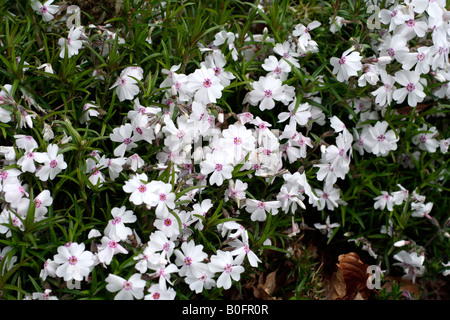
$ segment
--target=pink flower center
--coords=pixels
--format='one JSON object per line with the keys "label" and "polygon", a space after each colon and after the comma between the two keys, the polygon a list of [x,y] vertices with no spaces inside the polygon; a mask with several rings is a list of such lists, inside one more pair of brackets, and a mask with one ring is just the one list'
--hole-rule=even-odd
{"label": "pink flower center", "polygon": [[37,199],[35,199],[35,208],[39,208],[41,206],[42,202],[41,200]]}
{"label": "pink flower center", "polygon": [[385,140],[385,136],[382,134],[381,134],[377,137],[377,141],[382,142]]}
{"label": "pink flower center", "polygon": [[142,193],[146,192],[147,188],[146,185],[141,185],[138,187],[138,191]]}
{"label": "pink flower center", "polygon": [[235,145],[239,145],[242,144],[242,138],[238,137],[235,137],[234,139],[234,143]]}
{"label": "pink flower center", "polygon": [[165,201],[166,199],[166,194],[162,193],[159,195],[159,200],[161,201]]}
{"label": "pink flower center", "polygon": [[115,218],[111,220],[111,223],[114,225],[121,223],[121,217],[115,217]]}
{"label": "pink flower center", "polygon": [[268,89],[269,90],[265,90],[264,93],[264,94],[266,98],[270,98],[272,95],[272,91]]}
{"label": "pink flower center", "polygon": [[226,273],[230,273],[232,272],[232,268],[231,264],[226,264],[225,268],[224,266],[224,270]]}
{"label": "pink flower center", "polygon": [[124,77],[125,78],[120,78],[119,81],[119,85],[121,86],[125,86],[127,82],[126,78]]}
{"label": "pink flower center", "polygon": [[166,242],[163,246],[163,250],[167,252],[167,250],[168,252],[170,248],[170,244]]}
{"label": "pink flower center", "polygon": [[58,164],[59,163],[55,160],[51,160],[50,164],[49,164],[52,169],[56,167]]}
{"label": "pink flower center", "polygon": [[411,19],[406,23],[408,27],[414,27],[415,25],[415,20],[413,19]]}
{"label": "pink flower center", "polygon": [[178,139],[182,139],[185,135],[185,132],[183,130],[179,130],[177,133],[177,135]]}
{"label": "pink flower center", "polygon": [[278,65],[274,70],[273,72],[278,75],[281,74],[282,71],[280,67]]}
{"label": "pink flower center", "polygon": [[46,6],[42,6],[41,8],[40,6],[40,10],[43,14],[47,13],[48,10]]}
{"label": "pink flower center", "polygon": [[34,153],[31,151],[29,151],[26,156],[28,157],[26,158],[34,158]]}
{"label": "pink flower center", "polygon": [[155,292],[153,295],[153,299],[155,300],[159,300],[161,295],[159,294],[161,293]]}
{"label": "pink flower center", "polygon": [[215,171],[222,171],[223,167],[223,165],[219,163],[215,165]]}
{"label": "pink flower center", "polygon": [[68,260],[69,264],[72,265],[76,265],[78,261],[77,257],[75,256],[71,256]]}
{"label": "pink flower center", "polygon": [[330,196],[326,193],[323,193],[322,197],[325,199],[326,199]]}
{"label": "pink flower center", "polygon": [[0,172],[0,179],[5,180],[6,180],[8,176],[8,172],[7,171],[4,171]]}
{"label": "pink flower center", "polygon": [[266,205],[265,203],[260,201],[259,203],[258,201],[258,208],[263,209],[265,209]]}
{"label": "pink flower center", "polygon": [[216,76],[219,76],[221,73],[221,68],[217,67],[216,67],[213,69]]}
{"label": "pink flower center", "polygon": [[164,220],[164,225],[167,227],[169,227],[172,223],[171,219],[168,218]]}
{"label": "pink flower center", "polygon": [[387,52],[389,56],[393,57],[395,54],[395,52],[393,48],[389,48]]}
{"label": "pink flower center", "polygon": [[420,138],[420,142],[422,143],[426,143],[427,139],[425,135],[421,135]]}
{"label": "pink flower center", "polygon": [[192,258],[188,256],[184,259],[184,261],[185,265],[190,266],[192,263]]}
{"label": "pink flower center", "polygon": [[123,141],[123,143],[126,145],[130,145],[128,144],[132,143],[132,139],[130,138],[125,138]]}
{"label": "pink flower center", "polygon": [[425,57],[425,55],[422,51],[421,53],[418,53],[417,56],[417,60],[420,61],[424,61]]}
{"label": "pink flower center", "polygon": [[113,249],[117,248],[118,244],[117,242],[113,241],[109,241],[108,245],[110,249],[111,248]]}
{"label": "pink flower center", "polygon": [[208,78],[206,78],[205,80],[204,78],[203,85],[206,89],[207,88],[211,87],[212,83],[210,79]]}
{"label": "pink flower center", "polygon": [[406,90],[409,92],[411,92],[415,90],[415,85],[413,83],[409,83],[408,85],[407,83]]}
{"label": "pink flower center", "polygon": [[123,284],[123,289],[127,291],[132,290],[132,283],[128,281],[125,281]]}
{"label": "pink flower center", "polygon": [[340,57],[342,58],[338,60],[340,61],[338,61],[340,65],[341,65],[345,64],[346,60],[346,57]]}

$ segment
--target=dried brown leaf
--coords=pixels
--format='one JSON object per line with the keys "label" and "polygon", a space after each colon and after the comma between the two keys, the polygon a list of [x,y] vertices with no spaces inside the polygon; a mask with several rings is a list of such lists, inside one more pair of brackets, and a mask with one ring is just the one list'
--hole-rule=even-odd
{"label": "dried brown leaf", "polygon": [[273,300],[277,298],[273,297],[272,296],[272,295],[276,287],[276,275],[277,271],[273,271],[266,276],[264,283],[262,283],[263,281],[263,276],[261,273],[259,278],[259,282],[256,287],[253,287],[253,291],[254,295],[257,299],[269,300]]}
{"label": "dried brown leaf", "polygon": [[349,252],[351,253],[340,255],[338,258],[339,262],[337,265],[342,272],[343,279],[345,283],[346,291],[345,296],[341,299],[349,300],[353,300],[358,293],[366,300],[370,294],[370,291],[367,287],[367,280],[369,275],[367,272],[368,265],[362,262],[359,256],[354,252]]}

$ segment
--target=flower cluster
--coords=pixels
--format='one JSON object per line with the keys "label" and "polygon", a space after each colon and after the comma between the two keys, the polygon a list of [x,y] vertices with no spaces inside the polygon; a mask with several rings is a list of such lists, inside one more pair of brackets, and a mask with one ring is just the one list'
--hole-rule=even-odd
{"label": "flower cluster", "polygon": [[[260,266],[264,249],[273,240],[253,233],[280,216],[292,222],[291,238],[296,235],[295,224],[305,212],[316,214],[318,221],[312,225],[330,240],[340,230],[345,230],[345,214],[349,203],[361,196],[374,200],[373,210],[384,213],[386,223],[379,232],[398,244],[395,230],[391,228],[395,215],[402,224],[410,217],[425,217],[446,237],[445,228],[430,213],[435,203],[426,201],[421,189],[410,191],[397,182],[398,190],[387,192],[366,177],[369,190],[359,191],[358,170],[374,162],[376,166],[392,161],[400,168],[414,168],[427,157],[439,153],[446,156],[450,141],[431,123],[414,118],[422,104],[450,98],[448,52],[450,45],[450,25],[444,1],[411,0],[401,4],[391,0],[378,14],[383,27],[369,44],[355,43],[336,57],[325,56],[330,53],[318,40],[321,30],[337,33],[351,23],[338,16],[327,25],[320,21],[296,22],[286,39],[271,38],[268,34],[237,34],[224,29],[196,48],[201,61],[194,65],[186,61],[162,67],[161,76],[154,80],[155,72],[131,58],[127,66],[104,67],[128,44],[111,26],[82,25],[78,6],[63,8],[48,2],[31,1],[31,7],[44,23],[54,23],[68,35],[57,40],[59,61],[34,66],[42,77],[56,77],[57,63],[67,64],[90,52],[98,63],[89,72],[96,82],[92,86],[110,98],[94,98],[83,89],[70,101],[63,99],[64,112],[47,113],[24,88],[20,100],[15,85],[6,82],[0,90],[0,121],[18,131],[9,145],[1,146],[2,164],[0,168],[0,232],[7,240],[17,233],[29,234],[36,225],[57,224],[58,215],[53,208],[59,198],[52,198],[53,190],[60,192],[65,183],[75,183],[83,199],[70,195],[74,205],[64,211],[68,220],[80,216],[80,202],[91,215],[84,218],[89,221],[79,232],[77,223],[64,233],[67,242],[57,244],[52,258],[46,257],[40,275],[42,281],[59,279],[70,289],[78,290],[91,279],[94,268],[104,275],[105,289],[117,299],[176,299],[178,285],[184,285],[197,294],[216,288],[230,289],[246,270]],[[414,244],[410,253],[403,250],[392,257],[412,281],[425,273],[423,248]],[[339,99],[350,116],[332,112],[325,91],[335,92],[339,85],[359,93],[348,100]],[[97,210],[89,208],[87,194],[123,197]],[[329,78],[308,71],[310,60],[328,63]],[[380,255],[365,236],[348,239],[362,244],[374,259]],[[260,69],[242,76],[238,68],[256,60]],[[47,291],[33,295],[34,299],[55,298]],[[236,108],[228,102],[234,93],[240,106]],[[446,160],[432,159],[433,166],[439,168]],[[442,180],[446,173],[436,170],[436,181]],[[56,22],[54,16],[65,10],[65,16]],[[72,102],[75,107],[72,118],[67,108]],[[9,257],[8,269],[17,261]],[[153,45],[149,33],[146,44]],[[118,105],[125,107],[115,114]],[[85,138],[90,134],[99,138]]]}

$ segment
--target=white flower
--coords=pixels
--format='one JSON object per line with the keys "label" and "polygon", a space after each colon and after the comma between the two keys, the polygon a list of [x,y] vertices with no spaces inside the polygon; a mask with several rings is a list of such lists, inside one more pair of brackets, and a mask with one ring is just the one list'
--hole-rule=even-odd
{"label": "white flower", "polygon": [[327,235],[327,238],[330,238],[332,234],[334,228],[336,228],[340,226],[340,224],[336,223],[334,223],[330,224],[330,218],[331,217],[327,216],[326,221],[324,225],[317,223],[314,224],[314,227],[318,229],[322,233]]}
{"label": "white flower", "polygon": [[407,253],[406,251],[402,250],[402,251],[394,255],[394,259],[400,262],[393,263],[394,266],[401,266],[406,274],[402,277],[405,279],[410,279],[414,284],[416,276],[421,276],[425,273],[425,268],[423,265],[425,258],[423,254],[420,255],[416,252]]}
{"label": "white flower", "polygon": [[100,113],[96,110],[99,108],[98,106],[91,103],[85,103],[82,110],[83,110],[79,120],[80,123],[83,124],[90,121],[92,119],[89,117],[97,117],[99,114]]}
{"label": "white flower", "polygon": [[39,221],[43,219],[45,214],[48,212],[48,207],[53,204],[53,198],[52,198],[49,190],[44,190],[36,196],[34,200],[35,206],[35,221]]}
{"label": "white flower", "polygon": [[208,265],[210,271],[213,273],[222,272],[217,280],[217,287],[222,287],[226,290],[230,288],[232,284],[232,279],[236,281],[240,281],[240,274],[246,270],[241,266],[236,264],[231,253],[228,251],[225,252],[221,250],[218,250],[216,255],[211,256],[211,261]]}
{"label": "white flower", "polygon": [[312,116],[310,109],[311,108],[310,104],[306,103],[301,104],[297,105],[297,99],[295,98],[288,106],[289,112],[280,112],[278,115],[279,122],[283,122],[289,119],[289,126],[297,124],[301,126],[305,126],[308,122]]}
{"label": "white flower", "polygon": [[128,67],[123,70],[118,78],[114,84],[109,88],[111,89],[116,88],[116,93],[118,96],[120,101],[129,100],[133,100],[134,98],[139,92],[138,80],[142,80],[143,76],[142,74],[143,72],[142,68],[138,67]]}
{"label": "white flower", "polygon": [[[205,199],[200,203],[194,204],[193,206],[192,217],[192,221],[193,223],[197,222],[195,226],[194,227],[198,230],[202,230],[203,228],[203,220],[206,216],[207,213],[213,206],[211,199]],[[232,180],[230,180],[231,184]]]}
{"label": "white flower", "polygon": [[58,267],[56,270],[56,275],[61,278],[64,278],[64,281],[72,281],[70,280],[82,281],[83,277],[87,277],[91,271],[94,263],[92,251],[85,251],[85,247],[84,243],[70,243],[57,248],[58,254],[55,255],[53,260],[60,265]]}
{"label": "white flower", "polygon": [[163,290],[167,290],[167,283],[168,283],[173,286],[173,284],[170,280],[171,274],[177,272],[178,270],[177,266],[172,263],[166,266],[160,266],[156,268],[154,273],[150,273],[149,276],[153,278],[159,278],[159,285]]}
{"label": "white flower", "polygon": [[393,93],[396,89],[394,85],[395,83],[395,78],[387,73],[386,71],[382,70],[380,72],[381,81],[383,84],[383,86],[381,86],[377,89],[371,93],[375,98],[375,102],[378,106],[383,107],[385,107],[391,103],[393,98]]}
{"label": "white flower", "polygon": [[277,43],[273,49],[274,53],[278,54],[279,55],[284,59],[289,62],[293,64],[295,67],[300,68],[300,65],[297,58],[301,55],[295,51],[292,44],[288,41],[284,41],[281,45],[281,43]]}
{"label": "white flower", "polygon": [[29,150],[25,152],[25,153],[17,162],[17,164],[22,167],[21,168],[22,172],[29,172],[34,173],[36,170],[35,161],[39,162],[40,163],[44,163],[47,158],[46,159],[47,154],[46,153],[31,151],[33,150]]}
{"label": "white flower", "polygon": [[31,136],[25,135],[14,135],[15,140],[16,138],[15,145],[19,148],[26,150],[24,151],[33,150],[37,148],[38,148],[38,144],[35,139]]}
{"label": "white flower", "polygon": [[181,267],[179,271],[179,275],[182,276],[191,275],[195,277],[200,277],[208,268],[204,261],[208,256],[203,250],[203,245],[196,245],[194,241],[190,240],[189,242],[183,242],[181,246],[181,250],[177,249],[174,252],[176,259],[175,261],[176,265]]}
{"label": "white flower", "polygon": [[144,296],[144,290],[146,283],[142,278],[140,274],[135,274],[130,277],[128,281],[118,276],[110,273],[106,279],[107,284],[106,289],[111,292],[115,292],[120,291],[115,295],[114,300],[125,300],[142,299]]}
{"label": "white flower", "polygon": [[330,32],[332,33],[336,33],[343,25],[346,25],[345,20],[345,18],[339,16],[335,16],[333,20],[333,17],[329,17],[330,28]]}
{"label": "white flower", "polygon": [[172,185],[169,183],[165,183],[161,181],[153,180],[147,186],[151,194],[150,198],[153,199],[147,203],[151,206],[156,206],[155,214],[159,218],[167,218],[170,214],[169,209],[175,209],[175,201],[176,195],[172,191]]}
{"label": "white flower", "polygon": [[230,180],[229,182],[229,186],[225,193],[224,198],[227,202],[229,198],[233,198],[234,199],[239,203],[239,201],[246,199],[246,195],[245,191],[248,187],[248,184],[241,181],[242,180],[236,179],[236,181]]}
{"label": "white flower", "polygon": [[224,69],[226,62],[224,54],[219,50],[214,50],[212,53],[205,57],[205,61],[200,64],[205,66],[206,68],[214,70],[214,75],[219,78],[221,83],[223,87],[227,87],[230,83],[235,77],[232,72],[228,71]]}
{"label": "white flower", "polygon": [[207,289],[208,290],[215,286],[215,281],[213,278],[213,274],[208,270],[206,270],[202,273],[201,273],[199,277],[195,277],[194,275],[189,274],[185,277],[185,281],[188,285],[189,283],[189,288],[197,293],[202,293],[203,289]]}
{"label": "white flower", "polygon": [[118,128],[114,128],[112,133],[110,135],[110,140],[116,142],[120,142],[120,145],[114,149],[114,155],[117,157],[123,157],[126,151],[129,151],[134,148],[138,146],[133,140],[133,129],[131,123],[127,123],[124,125],[122,125]]}
{"label": "white flower", "polygon": [[159,284],[152,284],[148,290],[149,294],[145,295],[144,299],[147,300],[174,300],[176,296],[176,293],[174,289],[170,287],[166,289],[161,288]]}
{"label": "white flower", "polygon": [[101,263],[108,265],[111,263],[113,256],[119,253],[126,254],[129,252],[116,241],[113,240],[106,236],[105,236],[101,239],[101,243],[98,247],[98,258]]}
{"label": "white flower", "polygon": [[420,75],[416,74],[415,72],[411,71],[402,70],[395,73],[395,81],[404,87],[396,90],[393,94],[393,99],[400,103],[404,101],[407,96],[408,100],[408,105],[412,107],[416,106],[418,102],[422,102],[426,95],[425,95],[423,86],[420,82]]}
{"label": "white flower", "polygon": [[132,235],[132,231],[131,228],[125,226],[125,223],[134,223],[137,219],[132,210],[126,210],[125,206],[119,207],[121,208],[115,207],[111,209],[111,214],[113,219],[109,220],[104,232],[105,235],[115,241],[126,240],[128,236]]}
{"label": "white flower", "polygon": [[261,111],[273,109],[275,105],[275,101],[281,101],[284,97],[284,93],[282,84],[282,80],[274,77],[270,75],[266,76],[268,77],[261,76],[258,81],[256,81],[251,84],[253,89],[249,94],[249,100],[252,105],[257,105],[259,102],[259,107]]}
{"label": "white flower", "polygon": [[40,1],[34,0],[30,2],[30,4],[32,8],[38,15],[42,15],[44,21],[48,22],[54,19],[54,14],[58,13],[59,7],[59,6],[51,4],[55,1],[54,0],[50,0],[46,1],[43,5]]}
{"label": "white flower", "polygon": [[429,72],[432,61],[432,48],[423,46],[417,49],[417,52],[413,53],[407,53],[403,60],[402,68],[406,70],[410,70],[414,65],[415,67],[414,72],[419,75],[422,74],[426,74]]}
{"label": "white flower", "polygon": [[247,211],[252,214],[251,215],[251,220],[254,221],[265,221],[267,217],[267,213],[272,213],[270,214],[275,215],[278,213],[278,209],[282,206],[281,205],[280,201],[259,201],[252,199],[247,199],[246,202],[246,211]]}
{"label": "white flower", "polygon": [[378,155],[385,156],[392,150],[396,150],[397,146],[396,142],[400,139],[394,134],[396,133],[392,130],[386,131],[389,125],[386,121],[378,121],[374,127],[368,127],[369,134],[364,141],[365,147],[366,145],[368,150],[369,148],[373,154]]}
{"label": "white flower", "polygon": [[328,210],[333,210],[338,207],[341,202],[340,197],[340,189],[332,187],[334,186],[332,185],[325,185],[323,190],[317,189],[315,189],[318,199],[315,205],[317,205],[318,210],[323,210],[326,206]]}
{"label": "white flower", "polygon": [[394,199],[395,198],[386,191],[381,191],[382,195],[378,196],[373,199],[377,201],[374,204],[374,208],[377,209],[384,210],[387,206],[387,208],[389,211],[393,211],[393,207],[395,203]]}
{"label": "white flower", "polygon": [[414,202],[412,203],[411,204],[411,208],[413,211],[411,215],[413,217],[423,217],[430,218],[430,215],[429,215],[433,207],[433,202],[429,202],[425,204],[420,202]]}
{"label": "white flower", "polygon": [[205,175],[211,174],[209,181],[211,185],[222,186],[224,179],[231,179],[232,177],[233,166],[227,161],[227,156],[226,152],[219,150],[214,150],[214,152],[206,154],[206,159],[200,163],[201,171],[202,174]]}
{"label": "white flower", "polygon": [[249,262],[252,267],[257,267],[261,261],[254,252],[250,249],[249,244],[248,233],[243,231],[242,236],[242,240],[236,238],[228,244],[233,248],[236,248],[230,253],[235,256],[234,261],[235,264],[241,264],[246,256]]}
{"label": "white flower", "polygon": [[157,218],[154,222],[154,226],[165,234],[165,236],[169,238],[178,236],[180,233],[180,226],[177,219],[175,217],[169,216],[170,217],[162,218]]}
{"label": "white flower", "polygon": [[303,50],[301,51],[306,51],[306,47],[308,47],[309,43],[312,41],[310,31],[320,26],[322,24],[318,21],[314,21],[305,26],[302,24],[297,24],[294,29],[293,34],[294,36],[298,37],[298,46]]}
{"label": "white flower", "polygon": [[420,130],[423,132],[418,134],[414,136],[413,135],[412,142],[417,145],[418,145],[420,150],[421,150],[427,151],[431,153],[437,152],[436,151],[439,146],[439,142],[434,138],[438,133],[436,129],[436,127],[432,127],[429,129],[426,128],[428,127],[424,124]]}
{"label": "white flower", "polygon": [[346,81],[352,76],[356,76],[361,69],[362,71],[362,65],[361,60],[362,58],[359,52],[356,51],[353,47],[347,50],[342,54],[341,58],[331,57],[330,62],[334,68],[332,73],[337,74],[337,81],[342,82]]}
{"label": "white flower", "polygon": [[267,76],[273,76],[274,78],[278,78],[282,80],[283,81],[287,79],[289,72],[291,72],[291,66],[283,59],[278,60],[275,56],[271,55],[269,57],[265,59],[264,63],[262,66],[263,69],[268,72]]}
{"label": "white flower", "polygon": [[393,35],[395,36],[388,35],[385,40],[378,49],[380,52],[380,56],[388,56],[396,60],[401,63],[406,55],[410,51],[406,44],[406,39],[401,35]]}
{"label": "white flower", "polygon": [[222,134],[225,141],[225,147],[228,152],[230,156],[230,161],[236,163],[244,159],[248,152],[255,150],[255,138],[251,130],[248,130],[245,126],[241,125],[236,125],[232,124],[227,129],[223,130]]}
{"label": "white flower", "polygon": [[84,27],[72,27],[69,32],[67,39],[61,37],[58,41],[59,46],[60,44],[61,50],[59,57],[63,59],[65,57],[66,49],[66,45],[68,50],[67,54],[68,58],[72,57],[74,55],[78,54],[79,50],[82,48],[83,44],[82,40],[79,39],[82,35],[82,28]]}
{"label": "white flower", "polygon": [[188,76],[188,80],[187,85],[190,92],[194,93],[194,100],[203,104],[216,103],[217,99],[221,98],[224,87],[221,83],[221,79],[215,75],[215,71],[211,68],[207,68],[204,64],[200,69],[195,70],[193,73]]}
{"label": "white flower", "polygon": [[63,170],[67,168],[67,164],[64,160],[63,154],[58,154],[59,149],[58,145],[50,144],[47,148],[47,153],[44,157],[43,162],[44,166],[37,171],[36,176],[42,181],[47,181],[48,179],[53,180],[56,176],[58,174]]}

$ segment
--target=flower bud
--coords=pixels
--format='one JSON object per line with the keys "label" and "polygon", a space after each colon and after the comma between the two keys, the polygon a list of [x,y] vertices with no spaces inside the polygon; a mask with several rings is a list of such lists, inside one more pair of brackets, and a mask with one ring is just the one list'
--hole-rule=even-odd
{"label": "flower bud", "polygon": [[392,62],[392,58],[389,56],[382,56],[377,59],[379,64],[383,65],[388,64]]}
{"label": "flower bud", "polygon": [[410,241],[405,240],[402,240],[398,241],[394,243],[394,247],[402,247],[410,243]]}

